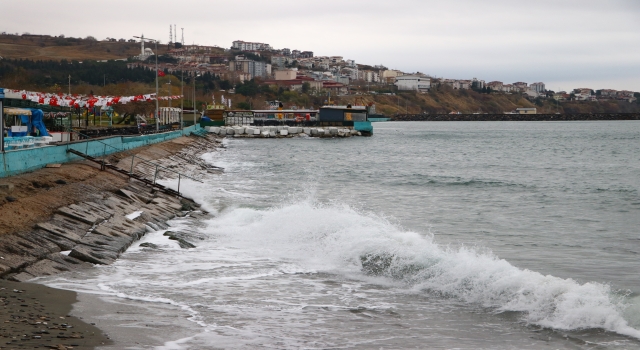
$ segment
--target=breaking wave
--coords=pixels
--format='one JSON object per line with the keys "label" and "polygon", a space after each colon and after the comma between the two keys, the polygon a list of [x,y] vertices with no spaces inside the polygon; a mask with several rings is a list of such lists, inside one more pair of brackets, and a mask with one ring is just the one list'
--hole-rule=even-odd
{"label": "breaking wave", "polygon": [[609,285],[595,282],[581,284],[571,279],[564,279],[516,267],[487,251],[469,247],[445,247],[436,243],[431,235],[408,231],[375,214],[359,212],[346,205],[325,205],[306,200],[266,210],[247,208],[232,208],[221,212],[220,216],[207,222],[207,233],[214,236],[217,244],[242,249],[258,256],[292,262],[311,272],[316,271],[336,273],[351,277],[381,278],[419,293],[428,293],[436,297],[450,298],[487,308],[493,312],[519,312],[524,323],[562,330],[601,329],[640,339],[639,320],[636,312],[628,312],[638,308],[638,301],[625,293],[613,290]]}

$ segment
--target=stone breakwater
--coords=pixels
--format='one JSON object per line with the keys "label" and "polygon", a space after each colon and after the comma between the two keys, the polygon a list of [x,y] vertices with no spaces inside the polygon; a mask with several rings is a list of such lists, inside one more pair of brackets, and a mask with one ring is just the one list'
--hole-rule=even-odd
{"label": "stone breakwater", "polygon": [[598,114],[530,114],[526,115],[514,114],[447,114],[437,115],[430,114],[428,115],[422,114],[410,115],[412,114],[398,115],[393,117],[392,121],[587,121],[610,120],[640,120],[640,113],[602,113]]}
{"label": "stone breakwater", "polygon": [[294,127],[286,126],[239,126],[205,127],[205,130],[212,134],[227,137],[262,138],[277,138],[301,136],[318,137],[341,137],[362,136],[362,132],[344,127]]}
{"label": "stone breakwater", "polygon": [[31,232],[0,236],[0,276],[6,279],[20,282],[29,280],[39,276],[51,275],[76,269],[89,267],[93,264],[111,264],[134,242],[147,233],[168,228],[167,221],[179,215],[185,215],[190,211],[197,209],[198,205],[189,200],[176,198],[160,192],[150,192],[149,188],[132,183],[113,194],[104,194],[102,200],[74,204],[59,208],[51,219],[37,224]]}
{"label": "stone breakwater", "polygon": [[[207,214],[198,209],[199,205],[188,199],[175,197],[153,189],[141,182],[130,180],[127,185],[114,192],[104,191],[90,200],[59,207],[49,219],[38,223],[31,229],[25,232],[0,235],[0,278],[18,282],[28,281],[36,277],[55,274],[81,268],[88,268],[96,264],[111,264],[134,242],[149,232],[168,229],[167,221],[178,216],[190,216],[196,218]],[[197,155],[214,150],[219,146],[219,141],[212,137],[193,140],[180,151],[162,159],[154,160],[154,164],[159,164],[166,169],[157,173],[158,179],[175,177],[170,169],[182,172],[188,171],[190,175],[202,177],[205,173],[220,172],[220,168],[212,167],[201,160]],[[110,161],[121,160],[119,164],[133,164],[132,170],[139,174],[149,175],[151,164],[139,158],[115,154]],[[189,242],[184,241],[184,237],[173,234],[168,238],[179,240],[182,247],[188,248],[194,245]]]}

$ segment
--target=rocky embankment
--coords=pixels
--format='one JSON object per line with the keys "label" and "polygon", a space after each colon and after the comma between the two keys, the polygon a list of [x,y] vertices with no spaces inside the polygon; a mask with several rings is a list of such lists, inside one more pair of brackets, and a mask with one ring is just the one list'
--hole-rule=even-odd
{"label": "rocky embankment", "polygon": [[[126,185],[114,190],[108,190],[92,195],[91,199],[62,206],[54,210],[48,218],[44,218],[28,229],[0,235],[0,278],[19,282],[80,268],[88,268],[96,264],[111,264],[135,241],[142,237],[145,233],[168,228],[166,222],[174,217],[187,215],[200,216],[199,205],[188,199],[169,195],[135,180],[127,180]],[[193,136],[185,139],[180,148],[167,153],[164,157],[150,161],[145,155],[124,153],[109,156],[108,162],[133,166],[134,172],[149,178],[156,175],[156,164],[165,170],[157,172],[157,179],[178,177],[171,169],[196,178],[211,172],[218,172],[222,170],[209,165],[199,158],[200,154],[214,150],[221,145],[215,137],[201,138]],[[192,247],[188,241],[180,242],[183,247]],[[95,169],[97,178],[101,175],[100,169]]]}
{"label": "rocky embankment", "polygon": [[531,114],[527,115],[513,114],[413,114],[397,115],[393,117],[393,121],[586,121],[609,120],[640,120],[640,113],[604,113],[600,114]]}

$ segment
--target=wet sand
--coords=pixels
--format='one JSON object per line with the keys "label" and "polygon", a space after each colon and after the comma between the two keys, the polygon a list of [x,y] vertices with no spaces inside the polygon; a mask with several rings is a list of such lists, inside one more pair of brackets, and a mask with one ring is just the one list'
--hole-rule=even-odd
{"label": "wet sand", "polygon": [[113,344],[102,331],[95,326],[87,323],[69,314],[73,304],[77,301],[75,292],[50,288],[45,286],[31,283],[22,283],[12,282],[0,279],[0,337],[0,349],[93,349],[97,346]]}

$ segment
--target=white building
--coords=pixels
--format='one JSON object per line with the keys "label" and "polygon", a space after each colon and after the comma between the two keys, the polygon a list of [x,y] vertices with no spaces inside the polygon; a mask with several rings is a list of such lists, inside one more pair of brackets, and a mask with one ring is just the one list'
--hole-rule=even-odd
{"label": "white building", "polygon": [[537,83],[533,83],[528,87],[532,90],[538,93],[541,93],[547,90],[544,83],[540,82],[535,82]]}
{"label": "white building", "polygon": [[252,42],[247,42],[239,40],[237,40],[232,42],[232,48],[235,49],[245,51],[265,51],[272,50],[272,47],[268,44],[264,43]]}
{"label": "white building", "polygon": [[411,90],[415,91],[426,92],[430,89],[431,85],[430,78],[419,75],[404,75],[396,77],[396,81],[395,84],[399,90]]}

